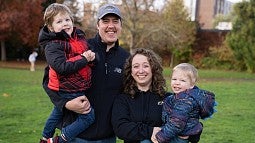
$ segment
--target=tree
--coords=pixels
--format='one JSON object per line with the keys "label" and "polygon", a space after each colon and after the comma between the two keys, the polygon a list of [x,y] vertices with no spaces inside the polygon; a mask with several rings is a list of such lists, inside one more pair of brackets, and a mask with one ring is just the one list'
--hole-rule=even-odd
{"label": "tree", "polygon": [[249,1],[244,1],[235,5],[234,8],[235,17],[233,21],[233,28],[231,32],[227,35],[226,40],[226,41],[228,45],[233,51],[234,56],[238,62],[236,66],[241,68],[241,70],[246,70],[246,71],[254,73],[255,71],[255,37],[255,7],[255,0],[251,0]]}
{"label": "tree", "polygon": [[[7,0],[0,0],[0,30],[1,52],[1,60],[4,61],[6,60],[6,51],[10,50],[9,48],[19,48],[19,46],[25,46],[25,51],[32,51],[32,49],[38,47],[38,34],[40,29],[43,25],[43,13],[47,6],[55,2],[63,4],[64,0]],[[76,0],[71,2],[67,3],[70,4],[71,9],[74,10],[75,16],[75,20],[78,20],[76,13],[78,9],[74,7],[77,6]],[[7,42],[11,44],[6,46],[6,45]]]}
{"label": "tree", "polygon": [[18,36],[21,40],[23,44],[28,46],[29,47],[33,48],[38,47],[38,35],[39,31],[43,24],[42,19],[43,19],[43,15],[41,11],[42,11],[42,7],[40,6],[41,2],[40,0],[27,0],[25,1],[23,0],[22,3],[18,4],[20,5],[17,11],[16,10],[17,14],[15,18],[14,29],[16,33],[17,31]]}
{"label": "tree", "polygon": [[75,25],[81,26],[82,24],[82,15],[80,13],[82,12],[79,7],[78,7],[80,3],[79,4],[78,0],[73,0],[71,1],[68,0],[64,1],[64,5],[65,3],[70,9],[73,14],[74,22]]}
{"label": "tree", "polygon": [[146,48],[152,48],[154,47],[147,43],[150,42],[153,34],[154,34],[160,29],[157,24],[158,24],[157,19],[159,16],[159,14],[156,9],[155,4],[156,0],[122,0],[122,12],[124,19],[123,33],[121,37],[123,44],[129,45],[128,46],[131,52],[133,48],[143,47]]}
{"label": "tree", "polygon": [[83,16],[82,23],[81,21],[82,25],[80,28],[85,31],[87,39],[88,38],[93,38],[97,32],[97,26],[96,28],[97,19],[95,18],[97,13],[97,12],[93,7],[92,3],[85,3],[84,1],[83,6],[84,7],[82,13],[84,14]]}
{"label": "tree", "polygon": [[[196,24],[190,21],[188,11],[184,7],[183,0],[174,0],[164,1],[164,5],[160,8],[156,7],[155,3],[158,2],[155,0],[122,0],[121,10],[124,18],[123,23],[123,28],[120,42],[129,48],[130,52],[134,48],[148,48],[152,49],[160,55],[164,59],[169,59],[169,55],[171,54],[175,55],[176,61],[185,61],[190,60],[191,55],[192,45],[195,40],[196,28]],[[173,60],[174,56],[171,56]],[[170,62],[173,62],[171,59]]]}
{"label": "tree", "polygon": [[1,52],[1,60],[4,61],[6,60],[6,52],[5,41],[12,41],[13,46],[14,45],[26,45],[29,47],[33,47],[33,48],[37,46],[37,39],[39,31],[39,28],[42,24],[42,20],[41,5],[40,7],[41,1],[39,0],[21,0],[10,0],[8,1],[0,1],[0,16],[1,14],[0,23],[0,30]]}
{"label": "tree", "polygon": [[170,61],[170,67],[172,67],[174,63],[174,59],[178,62],[186,62],[190,61],[191,56],[192,52],[192,44],[194,43],[196,36],[195,38],[196,32],[196,25],[194,21],[193,23],[190,19],[188,12],[183,3],[183,0],[171,0],[165,5],[167,6],[163,9],[162,18],[162,23],[160,27],[162,27],[161,32],[160,30],[161,36],[159,37],[161,40],[161,44],[164,46],[161,46],[169,58],[169,53],[172,53]]}
{"label": "tree", "polygon": [[6,40],[10,34],[11,28],[11,19],[12,15],[11,12],[15,7],[13,6],[14,2],[11,0],[9,1],[0,1],[0,32],[1,49],[1,61],[6,61],[6,53],[5,42]]}

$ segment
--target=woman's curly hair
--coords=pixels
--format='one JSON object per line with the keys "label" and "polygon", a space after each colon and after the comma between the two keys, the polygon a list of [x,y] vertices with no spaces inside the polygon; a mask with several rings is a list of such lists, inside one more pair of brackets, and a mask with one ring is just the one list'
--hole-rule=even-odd
{"label": "woman's curly hair", "polygon": [[143,48],[136,48],[138,49],[134,49],[130,56],[126,61],[125,65],[124,66],[124,93],[134,97],[137,89],[137,85],[135,80],[134,79],[131,74],[132,70],[132,61],[135,55],[139,54],[147,57],[149,63],[151,67],[152,75],[152,82],[149,89],[152,92],[157,94],[158,95],[163,97],[165,95],[166,91],[166,82],[163,75],[163,68],[161,64],[161,58],[155,53],[152,50]]}

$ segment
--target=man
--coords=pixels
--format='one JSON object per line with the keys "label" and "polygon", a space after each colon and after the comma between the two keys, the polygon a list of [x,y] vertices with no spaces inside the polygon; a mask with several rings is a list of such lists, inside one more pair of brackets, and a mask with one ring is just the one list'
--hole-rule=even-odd
{"label": "man", "polygon": [[119,94],[122,87],[122,82],[123,68],[125,61],[128,57],[129,53],[119,46],[118,38],[121,33],[122,27],[122,17],[119,8],[114,5],[110,4],[106,4],[99,8],[98,15],[98,19],[97,26],[98,32],[96,36],[92,39],[88,40],[89,47],[96,53],[96,58],[95,65],[92,69],[92,85],[87,94],[88,100],[90,101],[90,105],[85,96],[79,97],[69,101],[62,99],[58,95],[47,88],[48,78],[46,74],[44,77],[43,84],[44,88],[54,104],[56,106],[64,112],[65,114],[64,120],[62,124],[64,126],[70,123],[70,119],[75,119],[75,114],[69,110],[82,114],[87,113],[91,105],[94,109],[96,118],[94,123],[86,130],[79,135],[80,136],[71,142],[73,143],[91,143],[95,142],[100,143],[115,143],[116,140],[111,123],[111,113],[113,101],[115,96]]}

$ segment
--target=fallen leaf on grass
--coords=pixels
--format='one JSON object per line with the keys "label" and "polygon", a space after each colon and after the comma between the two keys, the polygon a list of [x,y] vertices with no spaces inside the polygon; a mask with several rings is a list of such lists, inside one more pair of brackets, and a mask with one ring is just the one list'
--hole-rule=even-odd
{"label": "fallen leaf on grass", "polygon": [[2,96],[7,97],[11,96],[10,95],[10,94],[5,93],[4,92]]}

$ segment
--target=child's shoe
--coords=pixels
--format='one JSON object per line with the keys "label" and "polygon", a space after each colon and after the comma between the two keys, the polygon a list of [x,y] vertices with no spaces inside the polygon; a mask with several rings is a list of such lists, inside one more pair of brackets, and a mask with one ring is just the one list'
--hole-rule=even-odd
{"label": "child's shoe", "polygon": [[47,143],[47,141],[42,139],[41,138],[39,143]]}
{"label": "child's shoe", "polygon": [[54,138],[49,138],[47,141],[47,143],[60,143],[59,140],[59,136],[55,136]]}

